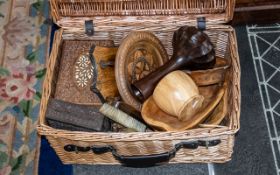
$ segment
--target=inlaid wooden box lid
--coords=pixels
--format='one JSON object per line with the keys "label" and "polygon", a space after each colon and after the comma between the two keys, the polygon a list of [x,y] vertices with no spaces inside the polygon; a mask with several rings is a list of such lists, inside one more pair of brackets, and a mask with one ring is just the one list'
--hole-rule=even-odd
{"label": "inlaid wooden box lid", "polygon": [[[169,25],[178,26],[186,25],[186,23],[196,23],[198,17],[205,17],[208,24],[220,24],[228,22],[232,19],[235,5],[235,0],[50,0],[52,13],[55,22],[60,26],[64,28],[84,28],[85,20],[93,20],[95,31],[114,30],[118,30],[118,31],[135,29],[137,27],[143,29],[147,25],[150,30],[152,26],[159,30],[168,30]],[[164,29],[157,28],[159,27],[164,27]]]}

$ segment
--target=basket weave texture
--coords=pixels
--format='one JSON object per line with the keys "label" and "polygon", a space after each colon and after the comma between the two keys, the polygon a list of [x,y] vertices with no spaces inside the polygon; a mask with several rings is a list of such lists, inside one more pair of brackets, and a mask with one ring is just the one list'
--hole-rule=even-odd
{"label": "basket weave texture", "polygon": [[[144,155],[157,154],[169,151],[173,148],[175,144],[183,141],[206,140],[220,139],[221,143],[213,147],[199,147],[195,150],[189,149],[181,149],[169,163],[217,162],[221,163],[230,160],[232,154],[234,142],[234,135],[239,130],[240,124],[240,67],[235,32],[233,28],[229,26],[218,24],[229,20],[232,18],[235,0],[177,0],[118,0],[51,0],[52,14],[55,20],[63,29],[58,30],[55,35],[52,51],[47,66],[47,72],[43,86],[43,89],[38,130],[41,135],[45,135],[56,152],[64,163],[89,164],[118,164],[119,162],[109,153],[98,155],[91,152],[81,153],[67,152],[63,149],[65,145],[72,144],[83,147],[112,145],[116,148],[119,154],[128,156],[133,155]],[[183,25],[195,25],[194,20],[198,16],[205,16],[209,23],[206,32],[215,46],[217,56],[231,60],[232,64],[230,68],[228,77],[229,81],[228,98],[228,112],[224,121],[225,125],[221,126],[206,126],[181,132],[111,133],[101,133],[75,132],[55,129],[50,127],[46,124],[45,117],[48,99],[54,95],[59,68],[60,64],[61,50],[64,40],[113,40],[117,46],[125,36],[132,30],[151,31],[159,38],[165,47],[170,56],[172,53],[172,40],[173,32]],[[89,37],[84,34],[83,22],[88,19],[93,19],[95,26],[95,32],[94,36]]]}
{"label": "basket weave texture", "polygon": [[212,14],[225,12],[227,4],[227,0],[207,0],[209,1],[201,0],[77,0],[73,2],[72,0],[58,0],[57,5],[59,9],[59,13],[63,16],[114,16],[130,16],[153,15],[171,15],[194,14],[200,14],[207,13]]}

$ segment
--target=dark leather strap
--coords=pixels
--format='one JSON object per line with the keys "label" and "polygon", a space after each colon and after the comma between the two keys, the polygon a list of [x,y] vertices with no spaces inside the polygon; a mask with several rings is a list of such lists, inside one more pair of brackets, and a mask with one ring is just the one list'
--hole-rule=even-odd
{"label": "dark leather strap", "polygon": [[96,94],[99,98],[102,103],[105,103],[106,102],[105,99],[97,87],[98,75],[98,68],[93,54],[95,49],[95,45],[92,45],[89,51],[89,58],[91,62],[91,63],[93,66],[93,82],[91,87],[90,87],[92,92]]}
{"label": "dark leather strap", "polygon": [[127,156],[119,155],[114,147],[110,145],[106,146],[97,146],[85,147],[81,147],[74,145],[66,145],[64,148],[65,151],[70,152],[77,152],[75,153],[84,152],[88,152],[91,150],[96,154],[103,154],[109,152],[111,152],[115,159],[119,161],[122,165],[130,167],[147,167],[159,165],[163,163],[169,162],[170,160],[176,156],[176,152],[183,148],[186,149],[196,149],[200,146],[206,147],[206,148],[215,146],[221,143],[221,140],[213,140],[209,141],[200,140],[196,141],[188,142],[183,142],[176,144],[174,148],[171,151],[158,154],[147,155]]}

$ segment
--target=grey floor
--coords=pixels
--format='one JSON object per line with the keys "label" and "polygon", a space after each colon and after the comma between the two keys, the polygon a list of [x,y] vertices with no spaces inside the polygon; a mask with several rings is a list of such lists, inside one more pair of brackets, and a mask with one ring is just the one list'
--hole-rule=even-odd
{"label": "grey floor", "polygon": [[85,175],[94,174],[103,175],[117,174],[154,175],[172,174],[179,175],[246,175],[279,175],[280,159],[279,147],[280,121],[280,42],[280,25],[276,24],[269,26],[258,26],[256,25],[236,27],[242,73],[241,84],[242,99],[241,118],[241,128],[236,138],[233,157],[231,161],[225,164],[189,164],[167,165],[156,167],[141,169],[129,168],[118,166],[98,166],[74,165],[74,175]]}
{"label": "grey floor", "polygon": [[[263,98],[264,89],[261,90],[260,75],[271,70],[265,69],[259,69],[255,62],[260,61],[264,56],[270,61],[277,59],[280,61],[280,57],[269,53],[264,54],[255,53],[259,50],[265,50],[270,48],[268,47],[264,48],[263,44],[259,42],[251,42],[259,33],[255,33],[258,31],[265,31],[267,38],[274,34],[269,27],[253,26],[248,26],[246,27],[238,27],[236,28],[241,66],[242,73],[241,80],[242,104],[241,105],[241,128],[236,138],[233,157],[232,161],[228,163],[219,165],[215,165],[215,173],[219,175],[261,175],[278,175],[278,171],[275,165],[274,157],[270,140],[270,134],[268,129],[267,120],[265,113],[264,102],[268,99]],[[272,30],[278,29],[278,37],[272,37],[276,40],[279,39],[280,27],[274,29]],[[276,100],[280,100],[280,94],[272,96]],[[269,41],[273,43],[275,41]],[[273,80],[277,82],[278,80]]]}
{"label": "grey floor", "polygon": [[150,175],[162,175],[166,174],[171,175],[204,175],[208,174],[208,172],[207,165],[202,165],[194,164],[190,165],[180,164],[178,165],[165,165],[156,167],[146,168],[130,168],[119,166],[94,166],[80,165],[75,167],[74,170],[74,175],[87,175],[91,174],[98,175]]}

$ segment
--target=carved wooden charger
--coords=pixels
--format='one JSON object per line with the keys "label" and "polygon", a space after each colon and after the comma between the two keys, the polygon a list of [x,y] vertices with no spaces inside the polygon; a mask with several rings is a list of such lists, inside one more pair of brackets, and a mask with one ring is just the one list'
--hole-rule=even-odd
{"label": "carved wooden charger", "polygon": [[120,94],[123,100],[127,103],[134,107],[135,109],[140,110],[141,108],[141,103],[132,95],[131,84],[136,81],[144,77],[162,65],[168,60],[168,56],[166,51],[164,47],[160,41],[156,36],[149,32],[131,32],[122,42],[117,53],[116,58],[115,70],[117,85]]}

